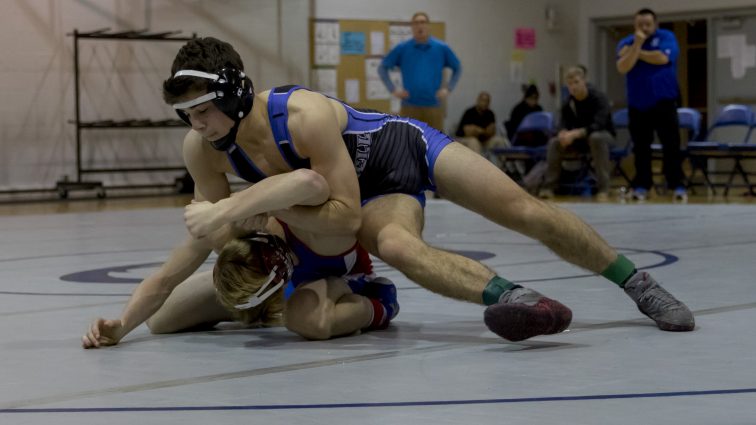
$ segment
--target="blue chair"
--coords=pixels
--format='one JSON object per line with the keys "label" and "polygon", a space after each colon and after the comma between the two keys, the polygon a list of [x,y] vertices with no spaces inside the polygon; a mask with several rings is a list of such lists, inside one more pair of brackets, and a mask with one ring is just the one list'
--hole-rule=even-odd
{"label": "blue chair", "polygon": [[[695,109],[686,107],[682,107],[677,109],[679,128],[687,131],[687,137],[682,139],[680,149],[682,158],[687,157],[687,145],[692,141],[697,139],[700,133],[701,119],[701,113]],[[659,143],[653,143],[651,146],[652,156],[652,160],[663,160],[663,146]],[[663,184],[655,184],[656,192],[660,194],[663,190]],[[661,172],[655,172],[654,175],[661,175]]]}
{"label": "blue chair", "polygon": [[616,132],[616,138],[617,144],[610,148],[610,159],[614,164],[614,171],[622,176],[626,181],[628,185],[631,184],[631,180],[621,167],[621,162],[629,155],[632,150],[632,141],[629,132],[629,115],[627,107],[616,111],[612,115],[612,119]]}
{"label": "blue chair", "polygon": [[[534,164],[546,159],[547,146],[548,140],[554,135],[554,125],[553,114],[549,112],[540,111],[530,113],[524,117],[517,129],[514,136],[511,141],[512,146],[504,148],[494,148],[490,152],[505,161],[504,168],[507,169],[507,162],[523,161],[527,166],[525,170]],[[523,173],[517,172],[513,177],[522,184],[524,176]]]}
{"label": "blue chair", "polygon": [[615,128],[620,129],[627,129],[629,126],[629,113],[627,108],[623,108],[616,111],[612,114],[612,118]]}
{"label": "blue chair", "polygon": [[[688,137],[682,141],[686,146],[689,141],[697,140],[700,134],[701,118],[700,112],[692,108],[682,107],[677,109],[678,120],[680,129],[687,130]],[[651,144],[652,154],[654,159],[661,159],[663,150],[662,145],[658,143]],[[684,156],[685,152],[685,148],[681,147]]]}
{"label": "blue chair", "polygon": [[691,108],[683,107],[677,109],[678,115],[679,125],[681,129],[688,130],[688,142],[697,140],[700,134],[701,118],[701,114],[698,110]]}
{"label": "blue chair", "polygon": [[[701,141],[693,141],[688,143],[688,153],[691,160],[692,169],[690,186],[697,171],[701,171],[706,186],[716,194],[715,184],[711,181],[711,175],[718,174],[730,175],[726,184],[717,184],[725,187],[724,195],[727,195],[734,179],[738,173],[742,176],[749,191],[753,194],[753,187],[748,180],[748,175],[742,167],[741,161],[754,157],[753,148],[748,142],[753,128],[756,124],[753,111],[749,106],[733,104],[725,106],[717,117],[715,122]],[[708,171],[708,159],[734,159],[734,164],[732,170],[721,172]]]}
{"label": "blue chair", "polygon": [[755,184],[750,182],[749,177],[754,175],[754,171],[746,171],[742,164],[743,161],[756,159],[756,118],[754,118],[754,122],[744,143],[740,144],[735,144],[729,145],[729,151],[733,154],[734,164],[727,181],[725,185],[725,195],[727,195],[730,187],[733,187],[734,178],[739,174],[744,182],[743,186],[747,188],[751,196],[756,196]]}
{"label": "blue chair", "polygon": [[520,141],[526,133],[535,133],[544,136],[546,143],[554,132],[554,125],[553,114],[550,112],[540,111],[530,113],[524,117],[517,129],[511,142],[513,146],[519,146],[524,145]]}
{"label": "blue chair", "polygon": [[723,144],[736,144],[745,143],[749,134],[750,130],[754,123],[754,113],[750,107],[746,105],[726,105],[719,114],[715,122],[709,130],[703,140],[710,142],[717,142]]}
{"label": "blue chair", "polygon": [[[499,155],[505,155],[508,160],[539,159],[545,158],[546,144],[551,136],[554,134],[553,125],[553,114],[549,112],[544,112],[532,112],[524,117],[511,141],[512,147],[500,148],[491,149],[493,153]],[[540,137],[544,142],[538,146],[532,146],[524,145],[524,134],[534,134]]]}

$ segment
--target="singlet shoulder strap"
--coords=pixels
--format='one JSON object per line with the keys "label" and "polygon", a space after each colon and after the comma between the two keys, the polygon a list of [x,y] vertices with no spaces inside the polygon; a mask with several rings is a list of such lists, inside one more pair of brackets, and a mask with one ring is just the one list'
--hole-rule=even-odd
{"label": "singlet shoulder strap", "polygon": [[227,158],[238,176],[247,181],[252,183],[256,183],[267,177],[262,171],[261,171],[241,148],[236,143],[232,143],[226,151]]}
{"label": "singlet shoulder strap", "polygon": [[296,151],[292,143],[288,127],[288,110],[287,103],[289,98],[294,91],[305,88],[295,85],[289,85],[287,86],[277,87],[271,90],[268,100],[268,109],[269,119],[273,135],[277,146],[282,156],[292,169],[306,168],[310,168],[310,162],[308,158],[302,158]]}

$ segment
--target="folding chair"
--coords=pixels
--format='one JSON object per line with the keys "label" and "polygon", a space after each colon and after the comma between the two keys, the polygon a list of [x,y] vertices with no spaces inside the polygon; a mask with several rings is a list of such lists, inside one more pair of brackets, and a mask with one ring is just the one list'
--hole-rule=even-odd
{"label": "folding chair", "polygon": [[[525,161],[536,163],[546,158],[546,145],[548,141],[554,134],[554,125],[553,114],[550,112],[539,111],[530,113],[524,117],[517,129],[514,136],[511,141],[512,146],[504,148],[495,148],[491,150],[492,153],[503,158],[505,162],[520,161]],[[544,141],[541,145],[535,146],[531,145],[533,140]]]}
{"label": "folding chair", "polygon": [[[621,163],[632,152],[632,141],[629,132],[629,116],[627,107],[616,111],[612,115],[612,121],[616,132],[615,141],[610,147],[609,152],[609,159],[614,165],[612,172],[618,174],[630,185],[632,180],[622,168]],[[578,175],[578,179],[583,179],[587,176],[592,175],[591,157],[590,153],[576,155],[573,159],[576,159],[582,162],[581,166],[584,172]]]}
{"label": "folding chair", "polygon": [[677,109],[679,124],[680,128],[688,131],[688,135],[687,140],[688,142],[697,140],[700,132],[701,120],[701,115],[699,111],[695,109],[686,107],[682,107]]}
{"label": "folding chair", "polygon": [[[702,141],[693,141],[688,143],[688,154],[691,160],[692,170],[688,185],[692,187],[696,172],[701,171],[706,186],[716,195],[715,185],[725,186],[725,195],[727,195],[732,184],[734,177],[739,173],[744,178],[745,184],[749,187],[749,191],[754,192],[748,180],[747,175],[742,166],[741,161],[753,156],[752,147],[748,142],[752,127],[756,124],[754,120],[754,113],[748,105],[727,105],[722,110]],[[728,171],[719,171],[715,172],[708,169],[708,159],[734,159],[734,164],[732,169]],[[724,174],[729,176],[727,184],[713,183],[710,176],[715,174]]]}
{"label": "folding chair", "polygon": [[629,132],[629,116],[627,107],[614,112],[612,115],[612,120],[617,134],[615,139],[617,143],[610,148],[610,160],[614,165],[614,171],[624,178],[629,186],[632,182],[621,166],[622,161],[629,155],[632,150],[632,141]]}
{"label": "folding chair", "polygon": [[525,144],[521,140],[525,134],[540,134],[546,137],[546,142],[553,135],[554,129],[554,125],[553,114],[550,112],[541,111],[530,113],[524,117],[517,129],[513,138],[512,143],[513,146],[521,146]]}
{"label": "folding chair", "polygon": [[[700,112],[692,108],[682,107],[677,109],[678,120],[680,129],[686,131],[687,136],[681,138],[681,144],[680,148],[681,158],[684,159],[687,155],[687,146],[689,142],[697,139],[700,133],[701,117]],[[654,143],[651,145],[652,157],[652,161],[659,161],[663,160],[663,146],[659,143]],[[664,186],[660,184],[654,184],[657,194],[662,192]],[[655,172],[654,176],[663,174]]]}
{"label": "folding chair", "polygon": [[752,126],[746,139],[745,143],[729,145],[729,149],[733,154],[733,158],[735,162],[725,185],[725,196],[729,194],[729,189],[734,186],[733,183],[735,176],[739,174],[743,180],[743,186],[747,187],[749,195],[756,196],[755,184],[751,183],[749,179],[749,175],[753,175],[754,171],[749,171],[744,168],[742,162],[748,160],[752,160],[756,159],[756,117]]}

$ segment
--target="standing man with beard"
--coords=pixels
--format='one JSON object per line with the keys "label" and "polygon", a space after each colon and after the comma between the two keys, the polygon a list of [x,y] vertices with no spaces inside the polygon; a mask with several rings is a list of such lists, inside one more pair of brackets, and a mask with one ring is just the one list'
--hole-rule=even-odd
{"label": "standing man with beard", "polygon": [[683,176],[681,162],[679,126],[677,114],[678,100],[680,95],[676,72],[676,65],[679,52],[678,44],[672,32],[658,27],[656,14],[650,9],[644,8],[637,12],[634,19],[635,33],[622,39],[617,46],[618,59],[616,64],[618,71],[626,76],[627,100],[629,111],[629,128],[633,143],[636,173],[633,183],[633,198],[641,201],[645,200],[652,185],[651,148],[655,130],[663,146],[663,169],[668,189],[674,190],[674,200],[687,200],[687,192],[682,182]]}

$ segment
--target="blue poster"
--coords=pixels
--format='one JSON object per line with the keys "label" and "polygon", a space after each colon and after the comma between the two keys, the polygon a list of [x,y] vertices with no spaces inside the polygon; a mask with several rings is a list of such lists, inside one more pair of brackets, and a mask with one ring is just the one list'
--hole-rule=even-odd
{"label": "blue poster", "polygon": [[365,32],[341,32],[341,55],[361,55],[365,54]]}

